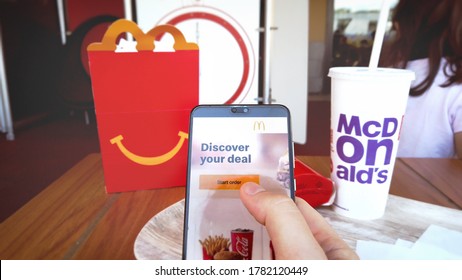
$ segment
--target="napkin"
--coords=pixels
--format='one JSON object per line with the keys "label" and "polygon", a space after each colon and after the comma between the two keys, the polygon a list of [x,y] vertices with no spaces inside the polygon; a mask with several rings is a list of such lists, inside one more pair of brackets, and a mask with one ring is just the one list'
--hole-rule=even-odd
{"label": "napkin", "polygon": [[374,241],[370,241],[358,240],[356,246],[356,251],[361,259],[370,260],[462,260],[462,233],[457,231],[448,229],[437,225],[430,225],[427,229],[419,238],[415,243],[407,240],[397,239],[394,244],[385,243]]}

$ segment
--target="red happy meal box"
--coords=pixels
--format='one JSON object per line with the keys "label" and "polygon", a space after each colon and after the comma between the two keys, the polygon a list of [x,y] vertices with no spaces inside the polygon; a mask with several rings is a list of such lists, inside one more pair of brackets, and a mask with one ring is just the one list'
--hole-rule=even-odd
{"label": "red happy meal box", "polygon": [[[107,193],[179,186],[184,186],[186,182],[187,152],[189,120],[190,110],[199,103],[199,52],[197,44],[186,42],[182,33],[171,25],[160,25],[145,33],[133,22],[126,20],[118,20],[112,24],[103,37],[102,42],[91,44],[87,47],[100,143]],[[136,40],[137,52],[115,52],[117,37],[126,32],[131,33]],[[154,52],[154,39],[166,32],[175,38],[174,52]]]}

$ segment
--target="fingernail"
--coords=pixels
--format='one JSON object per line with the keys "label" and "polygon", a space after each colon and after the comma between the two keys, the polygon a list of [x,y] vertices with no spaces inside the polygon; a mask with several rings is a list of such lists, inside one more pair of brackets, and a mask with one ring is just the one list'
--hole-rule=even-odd
{"label": "fingernail", "polygon": [[242,186],[244,192],[249,195],[254,195],[261,192],[266,191],[261,186],[257,184],[252,182],[248,182],[243,185]]}

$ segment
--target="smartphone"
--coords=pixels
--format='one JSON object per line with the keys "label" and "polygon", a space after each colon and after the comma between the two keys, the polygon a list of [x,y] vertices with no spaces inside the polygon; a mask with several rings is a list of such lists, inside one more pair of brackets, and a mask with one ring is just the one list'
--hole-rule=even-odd
{"label": "smartphone", "polygon": [[273,255],[271,243],[265,227],[259,224],[247,210],[240,199],[239,192],[241,186],[246,182],[255,182],[270,191],[281,193],[294,199],[294,161],[290,114],[288,109],[282,105],[199,105],[192,110],[190,118],[188,164],[183,245],[183,259],[271,259]]}

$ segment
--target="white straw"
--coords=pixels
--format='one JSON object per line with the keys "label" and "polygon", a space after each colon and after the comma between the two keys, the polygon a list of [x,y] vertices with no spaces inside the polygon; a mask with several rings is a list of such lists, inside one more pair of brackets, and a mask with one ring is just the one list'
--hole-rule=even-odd
{"label": "white straw", "polygon": [[384,37],[389,14],[390,6],[390,0],[382,0],[382,6],[380,12],[378,23],[376,31],[372,50],[369,65],[369,69],[375,69],[377,68]]}
{"label": "white straw", "polygon": [[[124,0],[124,7],[125,19],[132,21],[133,21],[132,12],[132,1],[130,0]],[[133,35],[129,32],[126,33],[127,39],[127,41],[133,41]]]}

